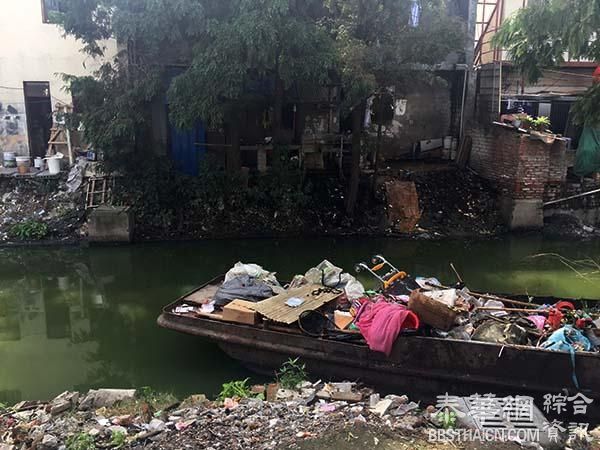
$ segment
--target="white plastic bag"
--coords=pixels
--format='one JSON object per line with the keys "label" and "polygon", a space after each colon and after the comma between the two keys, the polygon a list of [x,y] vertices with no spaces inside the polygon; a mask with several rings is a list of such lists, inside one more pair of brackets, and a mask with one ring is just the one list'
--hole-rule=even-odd
{"label": "white plastic bag", "polygon": [[354,277],[348,273],[344,273],[342,269],[334,265],[326,259],[318,265],[310,269],[306,272],[305,277],[310,283],[317,284],[322,284],[325,286],[335,288],[344,289],[346,295],[349,300],[355,300],[363,296],[365,291],[364,286]]}
{"label": "white plastic bag", "polygon": [[276,277],[276,272],[269,272],[265,270],[260,266],[256,264],[246,264],[238,261],[225,275],[225,283],[240,276],[246,275],[250,277],[255,278],[264,282],[273,288],[273,290],[276,294],[284,292],[284,290],[281,286]]}

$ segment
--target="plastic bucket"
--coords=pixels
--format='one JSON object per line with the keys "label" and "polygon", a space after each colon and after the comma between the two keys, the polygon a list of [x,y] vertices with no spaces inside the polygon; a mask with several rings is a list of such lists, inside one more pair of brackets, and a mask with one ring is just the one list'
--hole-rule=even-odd
{"label": "plastic bucket", "polygon": [[60,166],[61,158],[55,157],[51,157],[47,158],[48,169],[49,173],[53,175],[56,174],[60,173]]}
{"label": "plastic bucket", "polygon": [[30,169],[30,159],[29,157],[19,156],[20,157],[16,157],[16,163],[18,170],[19,173],[22,174],[28,173]]}
{"label": "plastic bucket", "polygon": [[15,168],[16,166],[16,154],[13,152],[4,152],[3,155],[3,159],[4,167],[9,168]]}

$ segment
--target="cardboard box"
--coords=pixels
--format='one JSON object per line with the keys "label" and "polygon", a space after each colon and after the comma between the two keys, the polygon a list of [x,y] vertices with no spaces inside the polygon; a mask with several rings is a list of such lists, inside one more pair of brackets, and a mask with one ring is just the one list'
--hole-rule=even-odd
{"label": "cardboard box", "polygon": [[258,314],[254,311],[248,308],[248,305],[252,305],[252,302],[236,299],[223,307],[223,320],[238,323],[253,325],[258,324]]}

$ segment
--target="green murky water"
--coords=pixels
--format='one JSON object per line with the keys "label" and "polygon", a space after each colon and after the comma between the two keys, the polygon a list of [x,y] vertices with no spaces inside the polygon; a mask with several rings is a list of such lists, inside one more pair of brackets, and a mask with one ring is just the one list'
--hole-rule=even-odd
{"label": "green murky water", "polygon": [[355,263],[379,252],[412,274],[437,276],[443,281],[454,281],[448,262],[453,262],[472,289],[501,292],[523,292],[571,297],[600,298],[600,278],[593,275],[584,280],[554,257],[530,258],[539,253],[557,253],[572,259],[592,258],[600,261],[600,242],[546,241],[528,236],[508,239],[470,242],[457,241],[425,242],[382,239],[239,240],[86,248],[26,248],[0,249],[0,402],[12,403],[24,399],[47,399],[67,389],[83,390],[92,387],[148,386],[180,395],[201,392],[215,394],[223,381],[251,375],[210,342],[157,328],[155,320],[162,306],[214,276],[225,272],[235,261],[257,262],[279,273],[280,279],[288,279],[297,272],[302,272],[326,258],[350,270]]}

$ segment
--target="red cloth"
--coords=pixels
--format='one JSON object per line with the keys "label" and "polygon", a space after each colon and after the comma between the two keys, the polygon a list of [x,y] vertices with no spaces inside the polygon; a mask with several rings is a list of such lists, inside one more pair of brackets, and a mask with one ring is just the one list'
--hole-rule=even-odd
{"label": "red cloth", "polygon": [[600,66],[598,66],[595,70],[593,74],[595,84],[596,83],[600,83]]}
{"label": "red cloth", "polygon": [[405,306],[394,303],[382,302],[374,303],[368,302],[363,305],[359,314],[357,325],[368,344],[371,350],[382,352],[389,356],[392,350],[393,345],[401,330],[406,329],[417,329],[419,326],[419,319],[413,312],[408,310]]}

